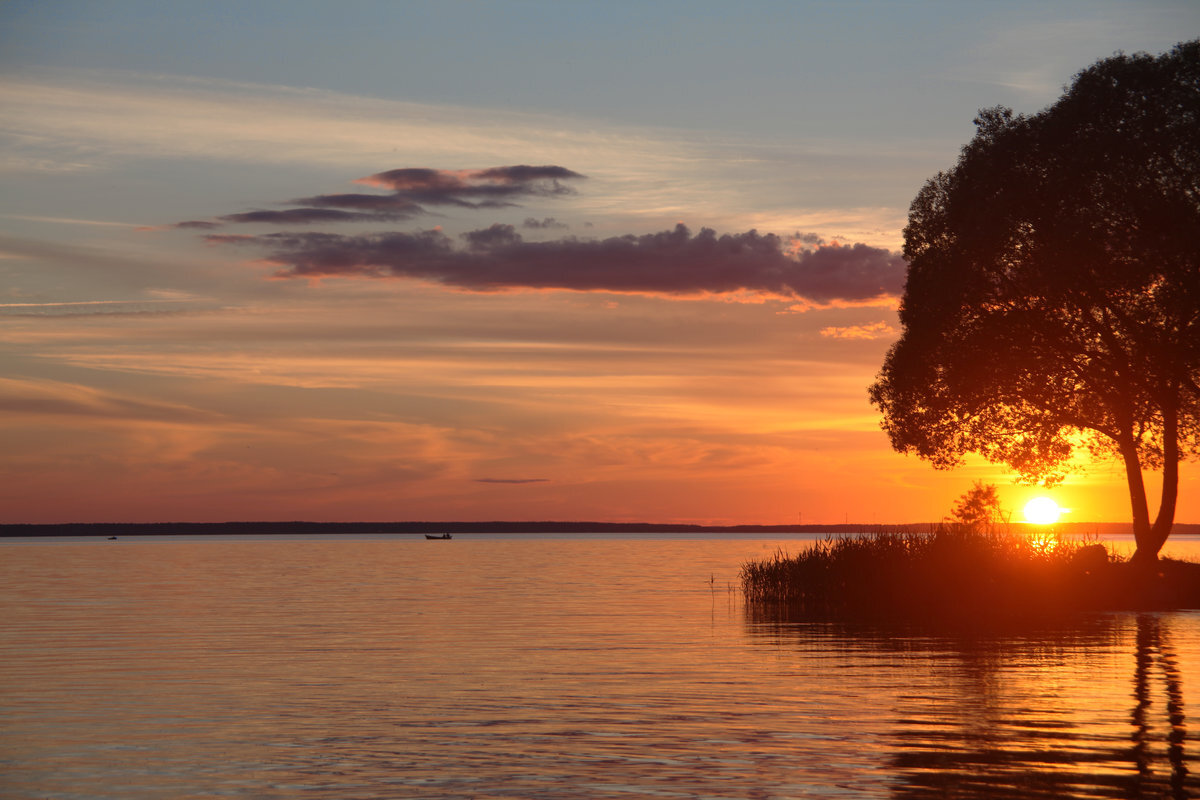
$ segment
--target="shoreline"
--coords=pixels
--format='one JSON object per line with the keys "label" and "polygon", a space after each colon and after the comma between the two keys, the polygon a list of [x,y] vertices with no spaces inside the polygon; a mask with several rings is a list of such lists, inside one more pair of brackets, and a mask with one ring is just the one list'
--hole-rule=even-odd
{"label": "shoreline", "polygon": [[[729,525],[723,526],[688,524],[539,521],[471,521],[330,522],[295,521],[232,521],[222,522],[94,523],[0,523],[0,538],[69,536],[212,535],[339,534],[512,533],[666,533],[826,534],[930,533],[939,523],[875,524]],[[1024,527],[1072,536],[1116,536],[1133,534],[1130,523],[1062,523],[1041,528],[1024,523],[1013,523],[1016,531]],[[1171,536],[1200,535],[1200,523],[1176,523]]]}

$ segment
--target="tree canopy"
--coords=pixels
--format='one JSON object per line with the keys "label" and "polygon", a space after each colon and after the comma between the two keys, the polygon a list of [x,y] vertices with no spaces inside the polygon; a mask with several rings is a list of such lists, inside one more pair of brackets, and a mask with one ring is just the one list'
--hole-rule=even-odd
{"label": "tree canopy", "polygon": [[[1182,43],[1161,56],[1117,54],[1080,72],[1055,105],[1027,117],[998,106],[979,112],[976,132],[954,167],[931,178],[914,199],[904,234],[908,276],[899,313],[904,333],[888,354],[870,394],[894,447],[949,469],[970,451],[1011,467],[1026,481],[1052,484],[1062,480],[1077,449],[1119,457],[1125,466],[1137,547],[1135,560],[1154,561],[1175,520],[1179,461],[1200,452],[1200,40]],[[1142,468],[1162,469],[1163,485],[1158,515],[1150,521]]]}

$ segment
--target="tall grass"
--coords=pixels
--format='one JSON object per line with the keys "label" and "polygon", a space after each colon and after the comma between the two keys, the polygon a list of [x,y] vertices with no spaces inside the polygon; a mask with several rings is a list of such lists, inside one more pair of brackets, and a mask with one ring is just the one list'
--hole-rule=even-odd
{"label": "tall grass", "polygon": [[1093,541],[1065,541],[1056,536],[1008,532],[1007,526],[946,523],[929,533],[879,533],[828,538],[793,556],[778,550],[769,560],[744,563],[740,576],[745,599],[760,610],[769,608],[808,618],[871,617],[939,618],[1044,617],[1086,610],[1180,607],[1200,607],[1200,565],[1163,561],[1156,572],[1137,570]]}

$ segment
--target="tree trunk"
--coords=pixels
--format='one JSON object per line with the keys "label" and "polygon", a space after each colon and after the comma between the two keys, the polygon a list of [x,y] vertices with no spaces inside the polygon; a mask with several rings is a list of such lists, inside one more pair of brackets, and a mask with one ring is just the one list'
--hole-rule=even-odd
{"label": "tree trunk", "polygon": [[1131,504],[1133,527],[1136,549],[1132,560],[1136,563],[1152,563],[1156,561],[1161,544],[1156,547],[1152,543],[1153,536],[1149,516],[1146,491],[1140,463],[1133,437],[1131,432],[1124,432],[1118,442],[1124,462]]}
{"label": "tree trunk", "polygon": [[1178,438],[1178,406],[1169,400],[1163,404],[1163,474],[1160,507],[1152,526],[1149,521],[1146,494],[1136,450],[1133,446],[1132,437],[1121,442],[1121,449],[1125,463],[1133,510],[1134,532],[1136,547],[1132,562],[1147,565],[1156,563],[1161,549],[1172,530],[1177,502],[1180,452]]}
{"label": "tree trunk", "polygon": [[1154,547],[1155,558],[1171,532],[1173,525],[1177,502],[1180,453],[1178,439],[1178,409],[1172,404],[1165,404],[1163,411],[1164,426],[1163,431],[1163,478],[1160,507],[1150,535],[1148,544]]}

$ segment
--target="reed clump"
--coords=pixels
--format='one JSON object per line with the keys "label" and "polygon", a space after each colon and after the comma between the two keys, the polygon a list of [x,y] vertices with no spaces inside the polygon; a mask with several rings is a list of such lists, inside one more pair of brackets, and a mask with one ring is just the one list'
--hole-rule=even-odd
{"label": "reed clump", "polygon": [[1069,541],[1050,533],[1011,532],[1009,526],[945,523],[929,533],[875,533],[830,537],[793,556],[779,550],[768,560],[744,563],[740,575],[744,597],[759,610],[770,609],[809,619],[868,618],[962,619],[1051,617],[1083,611],[1200,608],[1200,564],[1163,560],[1148,569],[1128,562],[1094,541]]}

